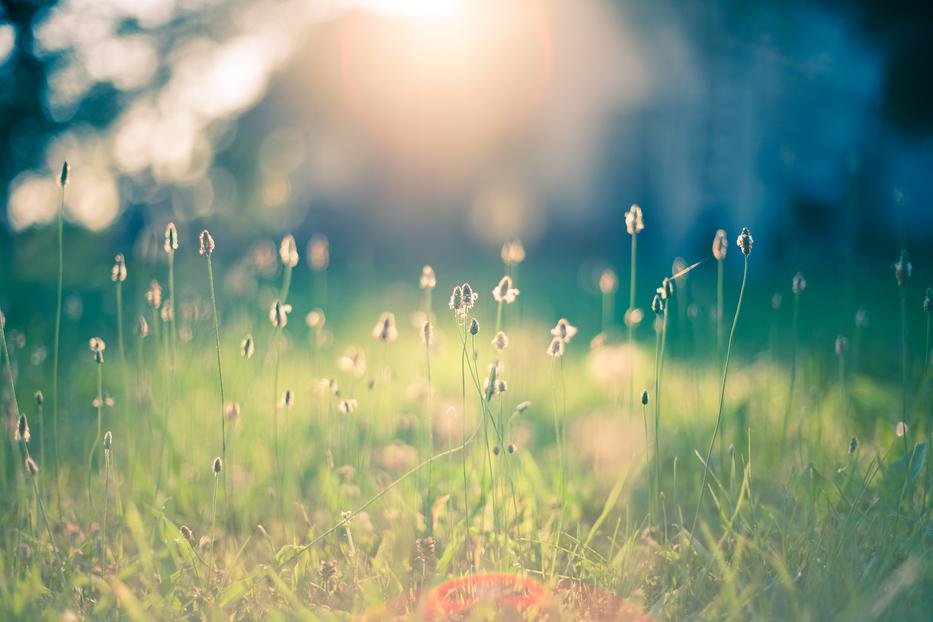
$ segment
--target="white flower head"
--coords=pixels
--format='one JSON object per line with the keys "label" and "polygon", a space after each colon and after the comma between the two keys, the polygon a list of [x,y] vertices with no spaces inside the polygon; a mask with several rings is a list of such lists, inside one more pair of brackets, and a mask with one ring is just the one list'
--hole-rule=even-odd
{"label": "white flower head", "polygon": [[518,289],[513,287],[512,281],[509,276],[503,276],[499,283],[497,285],[492,291],[493,298],[497,302],[504,302],[509,304],[515,301],[520,292]]}
{"label": "white flower head", "polygon": [[561,318],[551,331],[551,335],[559,339],[564,342],[569,342],[577,332],[577,328],[571,325],[566,318]]}
{"label": "white flower head", "polygon": [[380,316],[372,331],[373,337],[386,343],[394,341],[398,336],[398,332],[396,326],[396,322],[394,314],[390,312],[383,312]]}

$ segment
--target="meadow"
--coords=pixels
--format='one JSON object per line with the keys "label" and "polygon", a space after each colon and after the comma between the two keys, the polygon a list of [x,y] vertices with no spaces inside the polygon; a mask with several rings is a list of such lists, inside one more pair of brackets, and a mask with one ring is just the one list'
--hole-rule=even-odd
{"label": "meadow", "polygon": [[[66,284],[81,281],[84,258],[62,225],[34,233],[50,271],[41,274],[55,299],[3,293],[3,395],[6,438],[1,451],[0,618],[15,620],[246,620],[443,619],[653,620],[718,619],[821,620],[928,619],[933,607],[930,516],[933,473],[927,456],[933,409],[930,291],[914,279],[907,252],[878,268],[885,278],[862,294],[890,312],[880,320],[863,311],[840,318],[834,291],[808,284],[805,274],[787,275],[775,296],[758,286],[753,230],[710,231],[708,251],[667,268],[639,263],[638,239],[651,217],[632,207],[618,239],[629,261],[593,272],[589,291],[580,290],[574,263],[561,278],[538,266],[519,241],[508,242],[481,265],[434,271],[431,257],[405,281],[347,283],[330,265],[350,252],[319,235],[232,248],[200,227],[167,225],[147,248],[95,250],[115,260],[90,267],[106,285],[80,299]],[[813,325],[845,327],[829,339]],[[761,347],[742,347],[750,334]]]}

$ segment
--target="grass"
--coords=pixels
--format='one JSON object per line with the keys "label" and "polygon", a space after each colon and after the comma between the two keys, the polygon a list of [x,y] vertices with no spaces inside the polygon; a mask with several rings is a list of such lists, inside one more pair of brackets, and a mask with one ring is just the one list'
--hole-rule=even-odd
{"label": "grass", "polygon": [[[136,368],[127,370],[123,353],[103,366],[85,346],[90,335],[122,333],[114,316],[90,317],[70,325],[62,354],[63,439],[60,472],[26,477],[25,452],[41,467],[59,449],[6,442],[0,512],[8,528],[0,532],[0,619],[61,619],[65,610],[87,619],[382,619],[397,611],[419,620],[419,604],[453,590],[460,605],[484,581],[539,601],[524,617],[613,619],[606,610],[624,610],[637,619],[924,619],[931,604],[931,471],[928,464],[929,388],[928,315],[920,322],[910,308],[919,285],[898,290],[889,273],[888,292],[867,303],[890,306],[890,330],[859,324],[862,359],[889,352],[908,361],[886,374],[853,358],[843,373],[831,342],[817,342],[813,322],[778,324],[779,340],[792,345],[794,363],[785,352],[744,348],[758,318],[773,314],[754,278],[730,283],[740,254],[691,265],[690,300],[703,307],[685,327],[683,315],[662,313],[654,345],[647,327],[614,332],[604,292],[592,296],[563,289],[576,303],[563,306],[541,287],[531,258],[523,268],[522,292],[514,305],[497,305],[489,293],[501,275],[437,272],[439,292],[468,278],[481,293],[475,307],[457,319],[449,309],[432,312],[429,290],[419,294],[417,279],[379,289],[377,277],[348,291],[334,287],[326,302],[302,289],[294,241],[287,242],[279,274],[258,278],[250,295],[238,295],[216,276],[209,252],[207,284],[189,231],[183,231],[176,258],[201,270],[173,269],[177,251],[168,252],[170,312],[152,311],[151,340],[138,335]],[[25,350],[9,347],[9,329],[3,336],[3,392],[18,414],[15,393],[55,383],[53,371],[27,363]],[[128,256],[129,274],[118,314],[147,315],[143,289],[166,269]],[[270,305],[287,299],[299,315],[323,306],[328,324],[268,323]],[[722,290],[738,292],[723,360],[719,353],[717,305]],[[371,335],[371,319],[385,308],[397,314],[399,335],[389,348]],[[560,309],[580,331],[554,358],[547,353]],[[340,370],[336,360],[351,345],[362,347],[371,363],[361,377]],[[45,311],[50,333],[59,333],[50,313],[17,298],[16,320]],[[292,415],[278,418],[279,387],[294,387]],[[240,341],[247,334],[259,335],[252,358],[242,357]],[[128,395],[130,402],[104,412],[105,394]],[[629,394],[634,386],[655,388],[650,405]],[[490,339],[507,327],[508,349],[495,350]],[[219,238],[217,259],[238,255]],[[217,499],[228,480],[232,492],[217,513]],[[61,509],[47,502],[57,485],[62,489]],[[227,419],[227,399],[240,405],[239,417]],[[651,306],[642,291],[626,308]],[[358,400],[351,413],[337,410],[339,400]],[[487,377],[508,390],[486,395]],[[106,429],[103,461],[95,459],[102,429]],[[898,420],[910,422],[908,434],[894,436]],[[649,406],[655,409],[653,439],[648,430]],[[716,440],[731,450],[714,457]],[[226,446],[236,447],[236,460],[227,461]],[[421,336],[430,319],[430,344]]]}

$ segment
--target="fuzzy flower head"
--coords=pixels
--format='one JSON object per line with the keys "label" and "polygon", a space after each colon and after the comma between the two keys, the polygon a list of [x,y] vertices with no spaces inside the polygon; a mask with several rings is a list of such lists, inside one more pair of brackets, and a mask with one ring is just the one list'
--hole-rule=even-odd
{"label": "fuzzy flower head", "polygon": [[360,378],[364,375],[367,367],[365,354],[363,350],[355,346],[350,346],[341,357],[338,358],[337,363],[338,369],[343,372],[348,373]]}
{"label": "fuzzy flower head", "polygon": [[58,180],[58,184],[62,187],[66,186],[68,183],[70,170],[70,166],[67,161],[64,161],[62,166]]}
{"label": "fuzzy flower head", "polygon": [[507,348],[509,344],[509,339],[505,332],[500,330],[494,337],[491,342],[493,346],[496,350],[503,350]]}
{"label": "fuzzy flower head", "polygon": [[906,423],[900,420],[895,427],[895,433],[897,437],[904,437],[909,430],[909,429]]}
{"label": "fuzzy flower head", "polygon": [[467,282],[463,284],[454,288],[452,292],[448,306],[454,312],[455,316],[459,322],[463,323],[473,308],[478,297],[478,295]]}
{"label": "fuzzy flower head", "polygon": [[436,276],[433,268],[429,265],[424,265],[421,274],[419,281],[419,288],[423,290],[433,290],[436,286]]}
{"label": "fuzzy flower head", "polygon": [[476,318],[472,318],[470,323],[469,330],[470,335],[475,337],[480,331],[480,326],[478,321]]}
{"label": "fuzzy flower head", "polygon": [[792,279],[792,292],[794,295],[798,295],[804,291],[807,286],[807,282],[804,276],[801,272],[797,272]]}
{"label": "fuzzy flower head", "polygon": [[660,293],[660,287],[659,292],[655,294],[655,295],[652,301],[651,308],[654,313],[659,316],[663,314],[666,305],[665,300]]}
{"label": "fuzzy flower head", "polygon": [[859,443],[857,436],[852,436],[849,442],[848,451],[850,455],[855,453],[858,449]]}
{"label": "fuzzy flower head", "polygon": [[507,266],[514,266],[523,262],[526,256],[524,247],[521,241],[517,239],[513,239],[505,242],[501,249],[500,256],[503,262]]}
{"label": "fuzzy flower head", "polygon": [[215,242],[208,230],[204,229],[199,236],[199,254],[203,256],[212,254],[215,247]]}
{"label": "fuzzy flower head", "polygon": [[160,309],[163,299],[162,289],[159,283],[155,280],[150,282],[150,286],[146,293],[146,300],[149,306],[153,309]]}
{"label": "fuzzy flower head", "polygon": [[603,270],[599,278],[598,284],[600,291],[603,295],[609,295],[615,292],[618,287],[618,278],[614,270],[608,268]]}
{"label": "fuzzy flower head", "polygon": [[110,451],[112,444],[112,433],[108,430],[105,434],[103,440],[103,449],[106,451]]}
{"label": "fuzzy flower head", "polygon": [[923,302],[923,308],[924,312],[929,313],[933,313],[933,288],[927,288],[925,294]]}
{"label": "fuzzy flower head", "polygon": [[241,355],[248,360],[252,358],[255,350],[255,346],[252,334],[247,334],[241,342]]}
{"label": "fuzzy flower head", "polygon": [[674,290],[674,281],[666,276],[662,281],[661,286],[656,289],[657,294],[661,296],[662,300],[667,300],[673,296]]}
{"label": "fuzzy flower head", "polygon": [[836,337],[835,344],[835,352],[837,356],[841,357],[845,355],[847,350],[848,345],[848,341],[846,337],[841,335]]}
{"label": "fuzzy flower head", "polygon": [[29,443],[31,436],[27,418],[25,413],[21,413],[18,422],[16,430],[15,429],[14,440],[17,442]]}
{"label": "fuzzy flower head", "polygon": [[641,402],[643,406],[647,406],[649,402],[649,394],[647,389],[644,389],[641,395]]}
{"label": "fuzzy flower head", "polygon": [[894,265],[894,270],[897,283],[900,288],[906,288],[907,280],[911,277],[912,271],[912,265],[909,260],[909,256],[906,249],[901,251],[900,255],[897,261]]}
{"label": "fuzzy flower head", "polygon": [[754,241],[747,227],[743,227],[741,232],[737,239],[737,245],[746,257],[750,254]]}
{"label": "fuzzy flower head", "polygon": [[223,464],[222,460],[219,456],[215,457],[212,463],[212,471],[215,476],[219,476],[223,469]]}
{"label": "fuzzy flower head", "polygon": [[228,402],[225,408],[225,414],[226,418],[229,422],[234,423],[238,420],[241,412],[241,408],[239,403],[235,402]]}
{"label": "fuzzy flower head", "polygon": [[269,316],[272,323],[275,328],[283,328],[287,325],[288,315],[292,310],[292,306],[289,304],[284,304],[280,301],[276,300],[271,306]]}
{"label": "fuzzy flower head", "polygon": [[94,357],[95,362],[99,364],[103,364],[103,353],[106,348],[105,342],[100,337],[94,337],[89,340],[89,347]]}
{"label": "fuzzy flower head", "polygon": [[166,227],[164,234],[164,244],[163,246],[166,253],[172,254],[178,249],[178,239],[176,227],[173,222],[169,222]]}
{"label": "fuzzy flower head", "polygon": [[329,264],[329,243],[327,237],[322,234],[315,234],[309,241],[307,249],[309,263],[314,271],[322,271],[326,270]]}
{"label": "fuzzy flower head", "polygon": [[503,276],[499,283],[497,285],[492,291],[493,298],[497,302],[503,302],[509,304],[515,301],[520,292],[518,289],[513,287],[512,281],[509,276]]}
{"label": "fuzzy flower head", "polygon": [[338,405],[338,409],[341,414],[348,415],[353,413],[358,406],[358,400],[350,398],[341,400]]}
{"label": "fuzzy flower head", "polygon": [[565,349],[565,343],[562,339],[558,337],[554,337],[551,341],[547,349],[547,354],[554,358],[559,358],[563,356]]}
{"label": "fuzzy flower head", "polygon": [[283,266],[290,268],[297,266],[299,259],[295,238],[290,234],[286,234],[281,241],[279,249],[279,256]]}
{"label": "fuzzy flower head", "polygon": [[628,234],[635,236],[644,229],[643,217],[641,208],[637,204],[633,204],[625,214],[625,221]]}
{"label": "fuzzy flower head", "polygon": [[425,321],[421,328],[420,333],[421,338],[423,343],[427,346],[431,345],[433,341],[433,327],[430,321]]}
{"label": "fuzzy flower head", "polygon": [[394,341],[398,336],[398,332],[396,326],[396,322],[394,314],[390,312],[383,312],[380,316],[372,331],[373,337],[386,343]]}
{"label": "fuzzy flower head", "polygon": [[552,336],[568,344],[577,332],[577,328],[571,325],[566,318],[560,318],[550,333]]}
{"label": "fuzzy flower head", "polygon": [[127,273],[124,256],[122,253],[118,253],[115,257],[111,273],[111,281],[121,283],[126,281]]}
{"label": "fuzzy flower head", "polygon": [[714,237],[712,245],[712,252],[715,259],[721,261],[725,259],[727,252],[728,244],[726,231],[722,229],[718,229]]}
{"label": "fuzzy flower head", "polygon": [[279,403],[279,407],[291,408],[294,404],[294,392],[290,389],[286,389]]}
{"label": "fuzzy flower head", "polygon": [[867,309],[863,307],[859,307],[855,315],[855,323],[856,327],[861,328],[865,328],[869,326],[870,321]]}
{"label": "fuzzy flower head", "polygon": [[149,326],[145,316],[141,315],[137,319],[137,333],[141,339],[145,339],[149,333]]}
{"label": "fuzzy flower head", "polygon": [[326,319],[325,315],[322,309],[314,309],[306,315],[305,319],[307,326],[313,330],[321,329],[325,325]]}

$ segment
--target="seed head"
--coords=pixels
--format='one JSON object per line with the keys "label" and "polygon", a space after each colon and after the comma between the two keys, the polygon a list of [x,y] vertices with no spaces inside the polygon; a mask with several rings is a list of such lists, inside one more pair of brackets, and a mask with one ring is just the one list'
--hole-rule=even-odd
{"label": "seed head", "polygon": [[322,329],[326,322],[326,317],[322,309],[314,309],[305,316],[307,326],[313,330]]}
{"label": "seed head", "polygon": [[673,295],[674,291],[674,283],[672,279],[665,277],[662,281],[661,286],[657,288],[656,292],[660,295],[662,299],[666,301]]}
{"label": "seed head", "polygon": [[123,282],[126,280],[127,274],[124,255],[122,253],[118,253],[115,257],[115,262],[111,272],[111,280],[114,282]]}
{"label": "seed head", "polygon": [[515,412],[519,414],[523,413],[529,409],[531,405],[531,401],[524,401],[520,403],[515,407]]}
{"label": "seed head", "polygon": [[433,341],[433,327],[430,321],[425,321],[422,327],[420,332],[422,341],[426,346],[430,346]]}
{"label": "seed head", "polygon": [[308,244],[307,251],[310,265],[314,271],[322,271],[326,270],[329,264],[329,243],[327,237],[322,234],[314,234],[311,238]]}
{"label": "seed head", "polygon": [[754,241],[747,227],[743,227],[741,232],[737,239],[737,245],[741,250],[741,251],[746,257],[750,254]]}
{"label": "seed head", "polygon": [[503,331],[499,331],[492,340],[492,344],[496,350],[503,350],[507,348],[509,343],[508,337]]}
{"label": "seed head", "polygon": [[68,184],[69,178],[70,166],[67,161],[64,161],[62,165],[61,171],[58,180],[59,185],[63,187]]}
{"label": "seed head", "polygon": [[29,443],[31,436],[27,418],[25,413],[21,413],[19,418],[14,440],[17,442]]}
{"label": "seed head", "polygon": [[34,395],[35,401],[38,406],[42,406],[44,402],[44,396],[42,391],[41,390],[37,390]]}
{"label": "seed head", "polygon": [[112,433],[108,430],[105,434],[103,440],[103,449],[106,451],[110,451],[112,444]]}
{"label": "seed head", "polygon": [[626,311],[624,315],[624,322],[627,327],[636,327],[641,324],[644,318],[644,311],[639,308],[634,308]]}
{"label": "seed head", "polygon": [[350,398],[352,399],[345,399],[341,400],[338,406],[339,411],[343,414],[346,415],[352,414],[358,405],[358,400]]}
{"label": "seed head", "polygon": [[507,446],[507,450],[509,454],[514,454],[517,450],[517,446],[515,443],[511,443]]}
{"label": "seed head", "polygon": [[478,321],[474,317],[471,321],[469,328],[469,332],[472,336],[476,336],[480,330],[480,326]]}
{"label": "seed head", "polygon": [[625,214],[625,221],[628,234],[632,235],[636,235],[641,232],[644,228],[642,210],[637,204],[633,204]]}
{"label": "seed head", "polygon": [[895,275],[898,286],[902,289],[906,287],[907,281],[910,277],[912,273],[912,265],[909,260],[909,256],[906,249],[902,250],[898,259],[894,266]]}
{"label": "seed head", "polygon": [[618,286],[618,279],[614,270],[608,268],[603,270],[600,276],[598,284],[600,291],[603,295],[609,295],[615,292]]}
{"label": "seed head", "polygon": [[857,451],[859,444],[858,438],[856,436],[852,436],[849,442],[848,448],[848,452],[850,455],[855,453]]}
{"label": "seed head", "polygon": [[649,402],[649,394],[646,388],[642,393],[641,398],[641,402],[643,406],[647,406]]}
{"label": "seed head", "polygon": [[494,455],[498,456],[501,452],[501,448],[497,445],[495,447],[494,445],[493,451]]}
{"label": "seed head", "polygon": [[462,287],[458,285],[453,288],[449,302],[448,306],[452,310],[456,312],[462,307],[463,301]]}
{"label": "seed head", "polygon": [[319,571],[325,583],[335,576],[337,572],[337,564],[336,560],[332,559],[330,560],[321,560],[319,567]]}
{"label": "seed head", "polygon": [[433,290],[436,286],[436,276],[433,268],[429,265],[424,265],[421,274],[419,281],[419,288],[425,290]]}
{"label": "seed head", "polygon": [[204,229],[199,236],[199,242],[200,246],[199,250],[199,254],[203,256],[212,254],[215,247],[215,242],[208,230]]}
{"label": "seed head", "polygon": [[137,321],[137,331],[139,336],[144,339],[148,336],[149,330],[149,326],[147,321],[144,316],[140,315]]}
{"label": "seed head", "polygon": [[164,249],[167,254],[172,254],[177,250],[178,246],[177,230],[173,222],[169,222],[166,227],[164,234]]}
{"label": "seed head", "polygon": [[212,471],[215,476],[219,476],[223,469],[223,462],[219,456],[214,458],[212,465]]}
{"label": "seed head", "polygon": [[558,337],[554,337],[551,341],[547,349],[547,354],[554,358],[559,358],[563,356],[565,349],[565,341]]}
{"label": "seed head", "polygon": [[855,325],[859,328],[866,328],[869,324],[869,316],[867,311],[864,307],[860,307],[856,312],[855,317]]}
{"label": "seed head", "polygon": [[517,239],[512,239],[514,240],[506,241],[503,245],[500,254],[501,259],[506,266],[514,266],[523,262],[526,256],[524,247],[521,241]]}
{"label": "seed head", "polygon": [[36,477],[39,471],[39,468],[35,461],[30,457],[25,458],[25,466],[27,473],[31,476]]}
{"label": "seed head", "polygon": [[291,408],[294,403],[294,392],[290,389],[286,389],[279,404],[281,406],[287,408]]}
{"label": "seed head", "polygon": [[576,327],[572,326],[566,318],[561,318],[550,332],[550,334],[564,342],[569,343],[577,331]]}
{"label": "seed head", "polygon": [[835,343],[835,351],[837,356],[841,357],[846,354],[848,342],[846,336],[837,336]]}
{"label": "seed head", "polygon": [[99,364],[103,364],[103,353],[106,348],[105,342],[100,337],[94,337],[89,340],[89,347],[94,356],[94,360]]}
{"label": "seed head", "polygon": [[772,310],[776,311],[780,310],[783,302],[783,297],[779,292],[775,292],[772,296],[771,303]]}
{"label": "seed head", "polygon": [[295,238],[291,234],[287,234],[283,238],[280,244],[279,251],[279,256],[283,266],[290,268],[297,266],[299,259]]}
{"label": "seed head", "polygon": [[933,288],[927,288],[925,294],[923,302],[923,310],[927,313],[933,313]]}
{"label": "seed head", "polygon": [[496,302],[504,302],[508,304],[513,303],[519,294],[519,290],[513,287],[511,278],[504,275],[492,292],[493,297]]}
{"label": "seed head", "polygon": [[182,525],[179,530],[184,539],[190,543],[193,542],[193,534],[190,528],[185,525]]}
{"label": "seed head", "polygon": [[714,237],[712,245],[712,253],[716,260],[721,261],[725,259],[727,252],[728,245],[727,240],[727,235],[726,231],[722,229],[718,229]]}
{"label": "seed head", "polygon": [[904,421],[899,421],[895,427],[895,433],[897,437],[903,437],[909,430],[908,426]]}
{"label": "seed head", "polygon": [[162,303],[163,298],[162,295],[162,289],[159,283],[155,280],[152,280],[146,294],[146,301],[152,309],[159,309]]}
{"label": "seed head", "polygon": [[251,334],[247,334],[245,338],[241,341],[241,355],[248,360],[253,356],[255,348],[253,338]]}
{"label": "seed head", "polygon": [[652,301],[651,307],[653,312],[658,316],[662,315],[664,311],[665,305],[665,301],[662,297],[660,293],[656,293]]}
{"label": "seed head", "polygon": [[239,418],[241,410],[240,404],[236,402],[231,402],[226,405],[225,414],[228,421],[235,422]]}
{"label": "seed head", "polygon": [[160,310],[160,316],[163,322],[169,323],[173,319],[174,315],[174,307],[173,302],[171,298],[169,298],[164,306]]}
{"label": "seed head", "polygon": [[284,304],[280,301],[276,300],[271,306],[269,316],[272,323],[275,328],[283,328],[287,325],[288,315],[292,310],[292,306],[289,304]]}
{"label": "seed head", "polygon": [[350,346],[345,352],[337,361],[338,368],[342,371],[347,373],[351,373],[358,378],[364,376],[366,369],[366,359],[364,351],[358,347],[354,346]]}
{"label": "seed head", "polygon": [[795,295],[799,295],[805,290],[807,286],[807,282],[803,274],[799,271],[792,277],[792,293]]}
{"label": "seed head", "polygon": [[385,343],[393,342],[398,336],[398,332],[396,326],[396,322],[394,314],[390,312],[383,312],[380,316],[372,331],[373,337]]}

